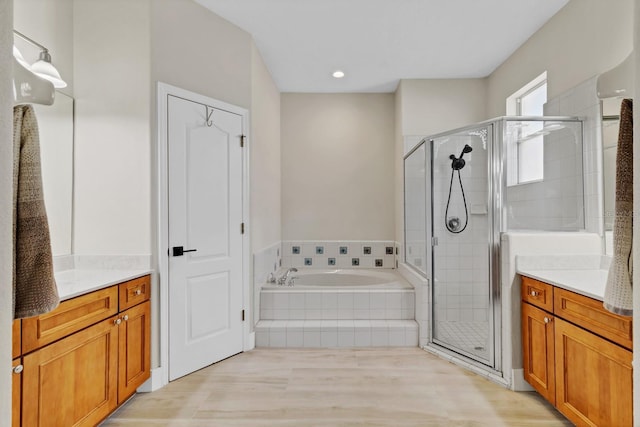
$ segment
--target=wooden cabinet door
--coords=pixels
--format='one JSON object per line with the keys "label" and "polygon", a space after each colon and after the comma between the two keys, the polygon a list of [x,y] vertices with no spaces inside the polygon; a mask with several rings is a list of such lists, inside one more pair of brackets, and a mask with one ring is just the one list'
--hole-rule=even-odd
{"label": "wooden cabinet door", "polygon": [[117,382],[118,328],[115,323],[116,317],[112,317],[25,356],[23,360],[23,394],[22,421],[24,427],[95,426],[115,409],[117,404]]}
{"label": "wooden cabinet door", "polygon": [[578,426],[633,426],[632,404],[632,352],[556,317],[555,324],[556,379],[556,407],[570,420]]}
{"label": "wooden cabinet door", "polygon": [[119,349],[118,404],[122,403],[132,395],[140,385],[150,377],[150,302],[148,301],[119,314],[121,321],[119,328]]}
{"label": "wooden cabinet door", "polygon": [[551,403],[555,404],[556,398],[554,362],[554,343],[553,316],[546,312],[527,303],[522,303],[522,326],[523,358],[524,378],[530,384],[544,397]]}
{"label": "wooden cabinet door", "polygon": [[21,387],[21,383],[22,373],[16,372],[15,368],[21,364],[21,359],[15,359],[13,362],[13,366],[14,370],[12,376],[12,427],[20,427],[21,423]]}

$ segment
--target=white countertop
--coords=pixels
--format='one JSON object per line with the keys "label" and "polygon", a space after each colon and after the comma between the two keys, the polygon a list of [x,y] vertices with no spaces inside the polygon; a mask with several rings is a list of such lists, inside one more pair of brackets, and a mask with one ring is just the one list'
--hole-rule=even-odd
{"label": "white countertop", "polygon": [[608,274],[608,270],[602,269],[558,269],[554,270],[518,268],[516,273],[527,276],[558,287],[602,301],[604,297],[606,283]]}
{"label": "white countertop", "polygon": [[73,269],[56,272],[55,277],[61,301],[65,300],[120,283],[146,275],[151,273],[151,270],[135,270],[91,269]]}

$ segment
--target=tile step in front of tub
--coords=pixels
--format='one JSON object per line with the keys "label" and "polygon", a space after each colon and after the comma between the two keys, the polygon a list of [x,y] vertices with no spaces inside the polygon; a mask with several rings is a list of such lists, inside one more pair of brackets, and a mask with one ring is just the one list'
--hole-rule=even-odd
{"label": "tile step in front of tub", "polygon": [[418,345],[418,326],[415,320],[260,320],[255,327],[256,341],[256,347],[324,348],[337,347],[414,347]]}

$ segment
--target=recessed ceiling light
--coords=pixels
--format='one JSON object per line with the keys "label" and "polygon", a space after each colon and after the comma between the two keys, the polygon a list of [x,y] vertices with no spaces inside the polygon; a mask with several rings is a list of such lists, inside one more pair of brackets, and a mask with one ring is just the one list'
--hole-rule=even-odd
{"label": "recessed ceiling light", "polygon": [[343,78],[345,75],[344,71],[338,70],[334,72],[333,75],[334,78]]}

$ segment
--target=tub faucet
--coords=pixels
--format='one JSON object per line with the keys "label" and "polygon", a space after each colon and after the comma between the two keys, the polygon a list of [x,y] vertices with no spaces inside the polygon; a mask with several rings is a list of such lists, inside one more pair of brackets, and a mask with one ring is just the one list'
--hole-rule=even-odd
{"label": "tub faucet", "polygon": [[290,268],[278,279],[277,283],[282,286],[286,284],[288,279],[289,279],[290,274],[298,271],[297,268]]}

